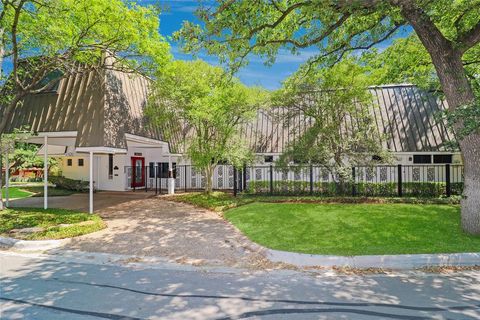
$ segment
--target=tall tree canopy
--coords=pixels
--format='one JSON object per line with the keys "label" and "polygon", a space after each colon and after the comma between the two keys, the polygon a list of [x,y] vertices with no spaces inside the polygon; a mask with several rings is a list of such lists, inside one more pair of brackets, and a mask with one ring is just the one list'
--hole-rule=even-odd
{"label": "tall tree canopy", "polygon": [[251,158],[252,154],[246,143],[239,134],[242,125],[255,117],[257,110],[265,99],[266,95],[264,91],[254,87],[250,88],[240,83],[238,79],[232,78],[221,68],[212,66],[205,62],[198,60],[193,62],[175,61],[165,67],[157,77],[148,108],[146,112],[154,126],[161,127],[166,139],[169,140],[180,131],[185,142],[185,151],[195,166],[203,171],[206,177],[205,192],[211,192],[213,171],[220,162],[226,161],[236,166],[240,166]]}
{"label": "tall tree canopy", "polygon": [[[265,1],[233,0],[218,0],[216,7],[199,9],[198,15],[203,22],[203,27],[187,21],[176,36],[184,41],[184,46],[187,51],[205,50],[209,53],[218,55],[222,61],[227,61],[234,69],[247,63],[249,54],[264,56],[266,63],[273,63],[280,49],[288,49],[294,54],[303,48],[315,47],[319,52],[308,63],[323,66],[338,62],[350,53],[360,50],[368,50],[394,36],[404,25],[413,28],[420,42],[430,57],[454,120],[456,131],[463,131],[465,118],[478,119],[480,104],[475,96],[472,84],[464,65],[464,56],[478,50],[480,39],[480,0],[463,0],[459,1],[441,0],[275,0]],[[465,187],[462,202],[462,226],[469,233],[480,234],[480,153],[480,131],[474,127],[461,135],[460,144],[465,164]]]}

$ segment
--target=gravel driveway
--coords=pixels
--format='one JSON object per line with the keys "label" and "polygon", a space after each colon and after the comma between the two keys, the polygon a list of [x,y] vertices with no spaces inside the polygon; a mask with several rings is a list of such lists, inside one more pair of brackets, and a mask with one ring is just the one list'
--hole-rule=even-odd
{"label": "gravel driveway", "polygon": [[201,209],[189,205],[164,200],[160,197],[129,201],[103,209],[99,213],[108,225],[107,229],[91,234],[72,239],[65,249],[92,252],[101,252],[140,256],[153,256],[167,258],[171,261],[196,265],[230,266],[241,267],[252,267],[264,265],[268,263],[263,257],[262,249],[250,241],[217,213]]}

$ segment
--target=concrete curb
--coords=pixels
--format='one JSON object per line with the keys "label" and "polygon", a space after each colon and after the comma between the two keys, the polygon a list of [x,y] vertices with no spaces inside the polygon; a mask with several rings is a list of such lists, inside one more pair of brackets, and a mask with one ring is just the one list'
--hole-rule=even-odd
{"label": "concrete curb", "polygon": [[267,249],[266,253],[266,257],[274,262],[281,262],[301,267],[316,266],[321,266],[330,267],[334,266],[341,267],[368,268],[410,269],[437,266],[471,266],[480,265],[480,253],[463,253],[441,254],[418,254],[396,255],[378,255],[356,256],[343,256],[321,255],[306,254],[289,252]]}
{"label": "concrete curb", "polygon": [[9,249],[13,249],[21,251],[31,251],[48,250],[59,247],[66,243],[70,239],[50,240],[22,240],[6,237],[0,237],[0,247],[5,247]]}

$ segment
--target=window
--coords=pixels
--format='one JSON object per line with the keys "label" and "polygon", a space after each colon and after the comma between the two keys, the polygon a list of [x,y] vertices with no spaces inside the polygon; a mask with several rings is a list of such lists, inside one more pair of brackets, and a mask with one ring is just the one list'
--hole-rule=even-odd
{"label": "window", "polygon": [[113,179],[113,154],[109,154],[108,157],[108,179]]}
{"label": "window", "polygon": [[63,75],[63,73],[59,70],[54,70],[46,75],[43,79],[38,82],[38,83],[35,87],[36,90],[44,88],[43,89],[40,93],[47,93],[56,92],[58,89],[60,81]]}
{"label": "window", "polygon": [[[159,178],[168,178],[169,165],[168,162],[161,162],[163,163],[158,163],[159,169]],[[176,176],[176,163],[172,163],[173,175],[174,179]]]}
{"label": "window", "polygon": [[155,176],[155,163],[153,162],[149,162],[149,178],[154,178]]}
{"label": "window", "polygon": [[78,165],[79,167],[83,167],[83,159],[78,159]]}
{"label": "window", "polygon": [[452,155],[434,155],[433,159],[433,163],[440,164],[451,164],[452,162]]}
{"label": "window", "polygon": [[71,167],[73,163],[72,159],[67,159],[67,166],[70,166]]}
{"label": "window", "polygon": [[373,155],[372,157],[372,161],[379,162],[383,161],[383,158],[382,157],[377,155]]}
{"label": "window", "polygon": [[273,161],[273,156],[269,155],[271,156],[264,156],[264,162],[267,163],[272,163]]}
{"label": "window", "polygon": [[413,158],[413,163],[416,164],[431,164],[432,162],[432,156],[430,155],[414,155]]}

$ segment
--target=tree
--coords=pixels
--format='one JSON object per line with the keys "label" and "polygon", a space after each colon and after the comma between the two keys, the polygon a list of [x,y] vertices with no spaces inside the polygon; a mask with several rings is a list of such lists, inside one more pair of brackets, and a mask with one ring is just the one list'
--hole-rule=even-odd
{"label": "tree", "polygon": [[[20,143],[24,141],[30,136],[29,132],[23,129],[15,129],[14,132],[8,134],[4,134],[0,140],[0,210],[4,210],[3,195],[3,187],[4,181],[2,176],[3,168],[3,160],[15,151],[15,144],[20,142]],[[5,170],[9,170],[11,166],[5,166]]]}
{"label": "tree", "polygon": [[368,81],[364,67],[360,66],[354,59],[347,59],[332,67],[311,72],[308,78],[304,76],[304,70],[300,70],[284,82],[283,88],[274,94],[274,104],[284,106],[286,110],[281,116],[285,127],[295,128],[294,123],[300,119],[310,124],[301,132],[288,133],[299,136],[298,140],[288,146],[286,151],[280,157],[279,163],[282,167],[290,162],[319,164],[328,169],[332,175],[337,176],[341,186],[351,178],[351,166],[372,164],[375,158],[380,157],[383,162],[388,162],[390,158],[388,153],[382,147],[382,137],[376,126],[372,111],[373,103],[372,95],[368,90]]}
{"label": "tree", "polygon": [[169,46],[159,33],[158,11],[152,7],[144,7],[118,0],[1,0],[0,9],[0,65],[5,61],[12,63],[12,72],[6,76],[0,68],[1,93],[0,104],[0,134],[3,133],[14,109],[21,106],[23,98],[29,94],[41,92],[50,87],[62,77],[77,73],[86,72],[99,68],[103,68],[146,73],[162,66],[169,60]]}
{"label": "tree", "polygon": [[[424,0],[309,0],[273,1],[222,0],[213,8],[204,8],[198,11],[198,15],[204,23],[203,27],[187,21],[175,37],[184,39],[184,48],[188,51],[196,51],[204,49],[211,54],[217,54],[222,61],[228,61],[231,67],[236,68],[247,63],[249,53],[265,57],[267,63],[273,63],[280,49],[288,49],[294,54],[301,48],[315,47],[319,53],[310,59],[309,64],[323,66],[333,64],[341,60],[350,53],[360,50],[368,50],[392,37],[405,26],[411,26],[431,59],[450,110],[453,114],[458,109],[468,108],[467,114],[475,115],[480,107],[469,79],[462,58],[472,50],[478,50],[480,39],[480,0],[461,1],[441,0],[432,1]],[[462,225],[465,231],[472,234],[480,234],[480,153],[480,133],[478,129],[462,135],[459,142],[463,154],[465,170],[465,185],[462,203]],[[455,131],[462,131],[465,122],[461,119],[455,123]]]}
{"label": "tree", "polygon": [[181,134],[185,143],[185,151],[195,166],[203,171],[206,177],[205,191],[209,193],[212,189],[212,178],[215,167],[221,162],[225,161],[238,167],[251,158],[251,152],[239,133],[241,126],[254,117],[265,93],[257,88],[248,88],[235,79],[226,74],[222,68],[213,66],[199,60],[192,62],[176,61],[167,66],[157,78],[146,114],[149,118],[152,125],[163,128],[163,133],[166,139],[171,141],[176,134]]}

